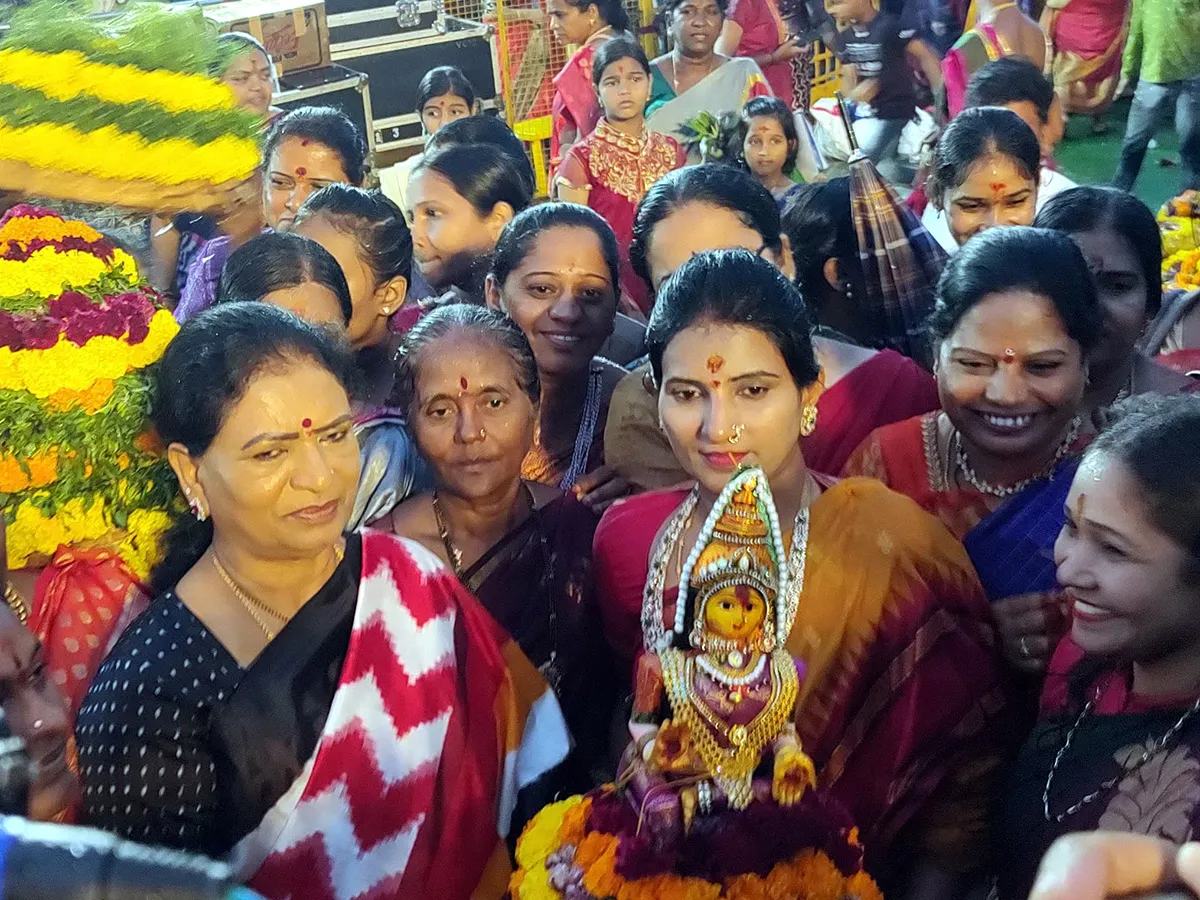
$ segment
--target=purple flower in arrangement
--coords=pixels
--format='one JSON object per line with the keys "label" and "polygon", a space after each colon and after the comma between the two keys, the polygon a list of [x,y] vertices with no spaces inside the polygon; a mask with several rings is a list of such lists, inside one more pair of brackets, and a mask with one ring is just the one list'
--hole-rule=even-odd
{"label": "purple flower in arrangement", "polygon": [[23,335],[20,330],[16,316],[6,311],[0,310],[0,347],[6,347],[14,351],[23,349],[24,345]]}
{"label": "purple flower in arrangement", "polygon": [[23,349],[47,349],[54,346],[58,342],[61,331],[60,323],[54,319],[42,316],[16,319],[16,326],[22,335]]}

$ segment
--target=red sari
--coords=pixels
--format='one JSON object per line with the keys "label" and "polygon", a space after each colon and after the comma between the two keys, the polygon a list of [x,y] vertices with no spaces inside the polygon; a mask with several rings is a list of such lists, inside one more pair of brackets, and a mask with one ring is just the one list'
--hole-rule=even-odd
{"label": "red sari", "polygon": [[653,303],[647,286],[635,273],[630,263],[629,252],[637,206],[653,184],[670,172],[684,164],[686,156],[679,144],[672,137],[646,129],[639,140],[611,128],[602,117],[591,133],[572,147],[568,153],[582,168],[588,179],[588,205],[607,221],[615,233],[620,254],[621,290],[647,316]]}
{"label": "red sari", "polygon": [[[905,826],[916,825],[918,844],[936,856],[969,859],[985,844],[989,790],[1003,741],[1005,706],[987,605],[980,585],[961,545],[936,521],[909,500],[873,481],[855,478],[832,485],[811,507],[807,569],[797,617],[786,647],[808,670],[796,706],[796,728],[819,773],[819,784],[849,810],[862,833],[869,864],[880,861]],[[684,491],[647,493],[613,505],[596,530],[593,554],[600,608],[609,642],[629,673],[642,642],[641,611],[650,558],[660,528],[684,500]],[[672,621],[676,590],[664,594],[665,620]]]}
{"label": "red sari", "polygon": [[600,42],[589,41],[577,50],[553,79],[554,91],[551,110],[552,120],[550,169],[549,176],[552,182],[562,158],[562,136],[567,130],[574,129],[578,139],[582,139],[593,131],[602,114],[592,82],[592,69],[594,53]]}

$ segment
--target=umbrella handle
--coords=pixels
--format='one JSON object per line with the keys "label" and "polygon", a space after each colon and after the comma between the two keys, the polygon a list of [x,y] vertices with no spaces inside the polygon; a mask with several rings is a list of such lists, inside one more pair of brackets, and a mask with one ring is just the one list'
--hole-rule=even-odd
{"label": "umbrella handle", "polygon": [[859,152],[860,148],[849,116],[848,107],[843,93],[840,90],[835,92],[835,97],[841,118],[846,131],[852,154]]}

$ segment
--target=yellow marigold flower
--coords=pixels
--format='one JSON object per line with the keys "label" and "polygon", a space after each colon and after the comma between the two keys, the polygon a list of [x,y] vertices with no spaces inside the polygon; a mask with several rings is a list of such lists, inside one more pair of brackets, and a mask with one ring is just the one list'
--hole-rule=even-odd
{"label": "yellow marigold flower", "polygon": [[38,217],[22,216],[11,219],[0,228],[0,244],[11,240],[23,245],[35,239],[42,239],[50,241],[60,241],[66,238],[77,238],[90,242],[101,240],[103,235],[85,223],[78,221],[69,221],[50,216]]}
{"label": "yellow marigold flower", "polygon": [[14,569],[23,568],[32,556],[50,558],[60,545],[69,545],[86,541],[97,541],[112,531],[113,527],[106,514],[103,501],[97,498],[87,506],[82,498],[75,498],[62,505],[54,517],[48,518],[28,500],[21,503],[6,530],[7,547],[9,566]]}
{"label": "yellow marigold flower", "polygon": [[94,337],[81,347],[63,338],[54,346],[43,350],[27,350],[15,351],[0,347],[0,389],[26,390],[42,400],[62,390],[85,391],[100,379],[117,379],[131,371],[145,367],[157,360],[178,331],[178,325],[169,311],[160,310],[152,317],[146,339],[133,346],[121,339],[108,336]]}
{"label": "yellow marigold flower", "polygon": [[54,247],[44,247],[32,253],[26,260],[0,260],[0,298],[19,296],[28,291],[45,298],[59,297],[66,288],[87,286],[109,271],[123,268],[129,277],[137,278],[136,265],[131,257],[122,250],[116,250],[112,266],[93,253],[77,250],[61,251]]}
{"label": "yellow marigold flower", "polygon": [[206,76],[161,70],[149,71],[130,66],[89,61],[82,53],[75,51],[44,53],[26,49],[0,50],[0,82],[23,88],[37,90],[54,99],[65,100],[86,94],[107,102],[124,105],[137,101],[148,101],[173,112],[218,110],[236,108],[236,98],[228,86]]}
{"label": "yellow marigold flower", "polygon": [[253,140],[225,135],[202,146],[178,137],[149,143],[136,133],[124,133],[113,125],[85,133],[71,126],[43,123],[15,129],[0,116],[0,157],[24,163],[34,167],[72,172],[121,181],[148,181],[171,186],[196,182],[214,184],[245,180],[259,163],[259,150]]}
{"label": "yellow marigold flower", "polygon": [[153,567],[161,557],[161,539],[171,524],[171,519],[165,512],[155,509],[138,509],[129,514],[126,535],[118,550],[120,556],[140,578],[145,579]]}
{"label": "yellow marigold flower", "polygon": [[521,870],[514,876],[510,885],[510,893],[514,900],[561,900],[562,895],[549,884],[549,874],[543,862],[527,870]]}
{"label": "yellow marigold flower", "polygon": [[544,863],[549,856],[560,847],[559,832],[566,813],[583,802],[583,796],[573,796],[566,799],[547,806],[532,819],[523,832],[516,846],[516,858],[519,866],[524,869],[531,869],[539,863]]}

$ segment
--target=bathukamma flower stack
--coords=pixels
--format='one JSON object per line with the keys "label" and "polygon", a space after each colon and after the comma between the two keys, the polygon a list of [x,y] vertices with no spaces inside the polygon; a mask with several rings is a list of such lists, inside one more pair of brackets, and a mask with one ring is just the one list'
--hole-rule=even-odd
{"label": "bathukamma flower stack", "polygon": [[60,546],[103,548],[117,553],[142,577],[159,556],[158,540],[169,524],[167,512],[176,501],[177,483],[148,427],[151,368],[179,329],[170,312],[159,307],[154,294],[142,286],[134,259],[84,223],[66,220],[51,211],[27,205],[14,207],[0,221],[0,505],[7,523],[8,564],[13,569],[47,564]]}
{"label": "bathukamma flower stack", "polygon": [[168,212],[209,210],[221,204],[229,189],[250,176],[259,161],[259,118],[237,107],[232,90],[208,75],[223,51],[198,10],[157,3],[135,4],[117,20],[90,18],[58,0],[42,0],[12,15],[11,27],[0,43],[0,188],[32,195]]}

